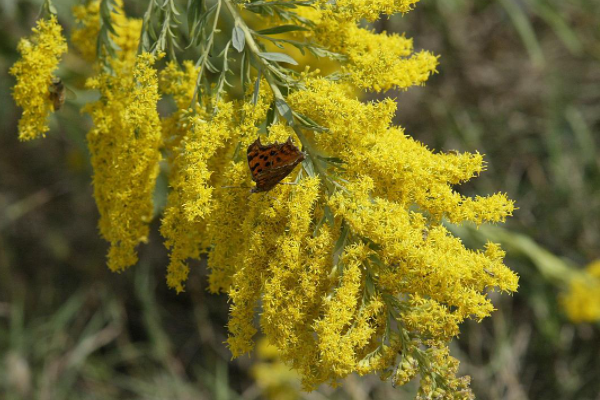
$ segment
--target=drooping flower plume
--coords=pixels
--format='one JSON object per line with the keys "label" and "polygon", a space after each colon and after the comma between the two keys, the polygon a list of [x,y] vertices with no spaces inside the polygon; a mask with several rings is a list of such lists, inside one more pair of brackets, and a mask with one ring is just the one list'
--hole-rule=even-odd
{"label": "drooping flower plume", "polygon": [[26,141],[45,135],[48,131],[48,117],[55,110],[50,97],[50,87],[55,77],[54,73],[58,68],[62,56],[67,50],[66,40],[62,34],[62,29],[58,22],[56,17],[52,15],[49,19],[42,19],[38,21],[31,38],[22,38],[17,47],[21,57],[10,70],[11,74],[15,76],[17,82],[13,88],[13,96],[17,105],[23,109],[23,114],[19,122],[19,139]]}
{"label": "drooping flower plume", "polygon": [[[156,56],[146,53],[136,56],[137,45],[141,24],[139,20],[125,18],[123,9],[118,9],[115,15],[121,16],[115,34],[115,41],[119,47],[115,57],[108,61],[111,69],[107,71],[101,64],[96,65],[97,75],[89,79],[85,86],[100,92],[100,99],[86,106],[85,111],[91,114],[94,126],[87,136],[94,173],[94,194],[100,214],[99,228],[102,235],[111,244],[108,255],[108,267],[114,271],[121,271],[137,263],[137,245],[147,240],[149,226],[154,214],[153,195],[161,157],[160,148],[162,144],[161,125],[156,105],[159,99],[157,71],[154,67]],[[82,40],[83,34],[77,37]]]}
{"label": "drooping flower plume", "polygon": [[[515,292],[518,277],[503,264],[504,252],[492,242],[480,250],[469,250],[447,229],[446,224],[503,222],[515,208],[504,193],[471,198],[457,192],[456,187],[485,171],[481,154],[433,152],[392,123],[397,104],[390,99],[368,102],[358,100],[359,91],[380,92],[424,84],[438,67],[438,58],[428,51],[416,51],[412,39],[402,35],[373,32],[360,21],[374,21],[382,14],[407,13],[417,0],[278,2],[220,0],[189,3],[189,51],[180,50],[175,3],[151,0],[142,21],[126,17],[120,0],[95,0],[74,9],[79,25],[71,37],[83,58],[94,64],[95,75],[87,81],[87,88],[99,92],[101,98],[85,107],[95,124],[87,136],[92,158],[95,197],[100,213],[100,232],[111,245],[107,261],[111,269],[119,272],[137,263],[138,244],[146,241],[154,214],[153,194],[161,160],[170,187],[159,228],[168,250],[167,285],[179,292],[184,291],[192,259],[207,259],[210,291],[227,293],[231,302],[228,345],[235,358],[252,350],[259,330],[278,351],[280,359],[297,371],[307,391],[323,383],[336,384],[350,374],[376,373],[400,386],[420,376],[420,397],[471,398],[467,378],[456,377],[458,364],[447,348],[465,320],[482,320],[493,312],[489,291]],[[297,165],[281,165],[285,158],[274,144],[285,142],[295,151]],[[265,147],[250,171],[247,148],[258,139]],[[258,176],[270,182],[260,194],[249,191]],[[319,58],[338,65],[331,75],[319,71]],[[157,109],[160,97],[170,102],[159,116]],[[290,55],[304,53],[301,63]],[[180,59],[194,53],[195,60]],[[250,19],[243,9],[256,15]],[[168,53],[168,62],[159,62]]]}

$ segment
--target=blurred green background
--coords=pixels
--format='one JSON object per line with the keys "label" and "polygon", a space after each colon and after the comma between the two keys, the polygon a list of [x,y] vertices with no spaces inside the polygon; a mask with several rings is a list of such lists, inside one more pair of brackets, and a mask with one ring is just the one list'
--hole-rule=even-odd
{"label": "blurred green background", "polygon": [[[519,292],[512,297],[492,295],[497,311],[482,323],[466,323],[451,349],[461,360],[461,373],[470,374],[474,391],[479,399],[600,399],[600,332],[598,324],[573,324],[567,319],[558,302],[571,274],[600,256],[600,166],[598,152],[600,125],[600,0],[426,0],[408,15],[379,20],[374,28],[413,36],[416,49],[428,49],[441,56],[439,71],[425,86],[387,95],[398,98],[397,122],[407,133],[436,150],[478,151],[485,154],[489,169],[482,176],[457,189],[471,195],[504,191],[515,200],[519,208],[503,229],[456,229],[468,245],[478,247],[486,236],[503,243],[508,252],[507,263],[521,275]],[[415,386],[394,389],[376,377],[351,376],[338,388],[323,387],[312,393],[301,393],[295,375],[277,362],[277,355],[263,342],[254,356],[231,361],[226,345],[227,297],[210,295],[206,290],[206,267],[196,262],[184,295],[167,290],[164,278],[167,257],[154,221],[149,245],[140,248],[140,264],[121,275],[110,273],[105,265],[106,242],[99,238],[85,137],[91,121],[78,110],[92,96],[80,90],[90,68],[70,53],[58,73],[79,96],[51,119],[50,137],[26,143],[18,143],[16,125],[20,114],[9,93],[14,80],[7,72],[18,56],[16,49],[19,38],[29,35],[39,10],[40,1],[0,0],[0,399],[370,399],[413,399]],[[69,12],[74,0],[55,0],[61,23],[68,33],[74,22]],[[146,1],[125,1],[129,15],[140,16]]]}

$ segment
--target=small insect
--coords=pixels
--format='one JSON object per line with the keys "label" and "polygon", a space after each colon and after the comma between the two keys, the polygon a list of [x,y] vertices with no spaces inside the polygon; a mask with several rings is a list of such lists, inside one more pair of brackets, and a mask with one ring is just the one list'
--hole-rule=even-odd
{"label": "small insect", "polygon": [[495,274],[487,269],[485,268],[483,269],[485,273],[486,273],[493,278],[495,278]]}
{"label": "small insect", "polygon": [[67,98],[71,99],[75,99],[75,93],[69,89],[65,87],[61,79],[57,77],[53,77],[52,82],[49,88],[49,100],[53,103],[54,111],[60,110],[64,104]]}
{"label": "small insect", "polygon": [[295,167],[305,159],[306,155],[295,146],[290,138],[283,144],[275,143],[268,145],[262,145],[259,138],[248,147],[247,154],[248,164],[252,175],[252,179],[256,182],[256,186],[252,189],[251,193],[265,192],[270,190],[293,171]]}

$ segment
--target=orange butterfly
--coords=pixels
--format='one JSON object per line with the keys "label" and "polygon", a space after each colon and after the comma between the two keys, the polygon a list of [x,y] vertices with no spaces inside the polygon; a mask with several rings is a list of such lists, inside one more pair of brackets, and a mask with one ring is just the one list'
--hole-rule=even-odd
{"label": "orange butterfly", "polygon": [[285,143],[279,144],[277,142],[266,146],[262,145],[259,138],[248,147],[247,154],[248,164],[252,175],[252,179],[256,182],[256,186],[250,191],[253,193],[269,191],[288,175],[292,172],[295,167],[305,159],[306,155],[297,148],[293,143],[290,136]]}

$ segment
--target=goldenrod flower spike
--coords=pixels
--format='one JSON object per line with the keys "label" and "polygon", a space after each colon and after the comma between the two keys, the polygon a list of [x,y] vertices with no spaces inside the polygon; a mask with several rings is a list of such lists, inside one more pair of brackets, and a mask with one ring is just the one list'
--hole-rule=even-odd
{"label": "goldenrod flower spike", "polygon": [[[482,154],[435,153],[392,124],[397,105],[391,98],[370,103],[358,100],[359,91],[381,92],[421,85],[436,71],[438,57],[426,51],[415,52],[412,40],[402,35],[372,32],[361,21],[410,11],[418,0],[328,0],[281,2],[192,1],[187,9],[190,45],[185,52],[178,50],[179,12],[174,1],[149,0],[143,22],[125,16],[122,0],[93,0],[73,10],[79,23],[71,38],[85,59],[94,63],[95,74],[85,85],[101,94],[99,99],[85,107],[95,124],[87,135],[94,172],[94,194],[100,213],[100,232],[110,244],[108,266],[119,272],[137,263],[137,246],[148,239],[148,225],[154,216],[153,192],[163,154],[169,189],[160,229],[168,250],[167,285],[182,293],[190,271],[188,260],[205,257],[210,273],[208,290],[227,294],[231,303],[227,344],[235,358],[252,350],[259,328],[277,350],[281,359],[298,372],[306,391],[325,383],[335,385],[351,373],[377,373],[401,386],[419,375],[421,398],[469,399],[468,378],[457,378],[458,361],[449,355],[448,346],[465,320],[481,321],[493,311],[489,291],[515,292],[519,278],[503,264],[504,252],[492,242],[480,250],[470,250],[442,224],[503,222],[514,210],[513,202],[503,193],[471,198],[458,193],[454,187],[478,176],[485,168]],[[20,137],[27,140],[48,131],[44,121],[51,110],[46,91],[65,45],[55,19],[40,22],[33,39],[19,45],[24,58],[12,68],[17,80],[14,99],[25,108]],[[264,194],[225,188],[248,185],[252,177],[246,157],[248,146],[259,139],[262,145],[255,178]],[[271,144],[289,141],[302,152],[292,170]],[[339,64],[339,73],[325,76],[311,64],[315,55]],[[162,119],[156,110],[160,95],[173,98],[173,112]],[[248,27],[242,8],[256,10],[256,26]],[[292,46],[308,55],[301,66],[290,50]],[[157,61],[167,51],[171,60],[158,72]],[[196,51],[198,59],[179,62],[176,58]],[[27,78],[46,83],[29,86]],[[289,69],[298,64],[302,73]],[[281,52],[267,47],[273,42]]]}
{"label": "goldenrod flower spike", "polygon": [[152,219],[154,210],[153,195],[161,154],[159,149],[162,143],[161,125],[156,106],[159,99],[158,86],[158,73],[154,67],[157,57],[146,53],[137,56],[137,43],[141,26],[140,21],[126,18],[120,9],[119,18],[117,43],[120,49],[114,58],[107,58],[106,63],[111,69],[102,68],[99,59],[96,67],[99,74],[85,82],[88,88],[98,90],[102,96],[99,100],[86,106],[85,110],[92,116],[94,126],[87,135],[94,175],[94,195],[100,214],[100,233],[111,244],[108,256],[108,267],[114,271],[121,271],[137,262],[137,244],[147,241],[148,225]]}
{"label": "goldenrod flower spike", "polygon": [[54,15],[47,19],[42,19],[38,21],[31,38],[22,38],[18,46],[21,57],[9,71],[16,79],[16,83],[13,89],[13,96],[17,105],[23,108],[23,114],[19,122],[19,139],[25,141],[34,139],[41,136],[45,136],[49,129],[48,124],[48,117],[54,110],[49,90],[62,56],[67,50],[66,40],[62,35],[62,29]]}

